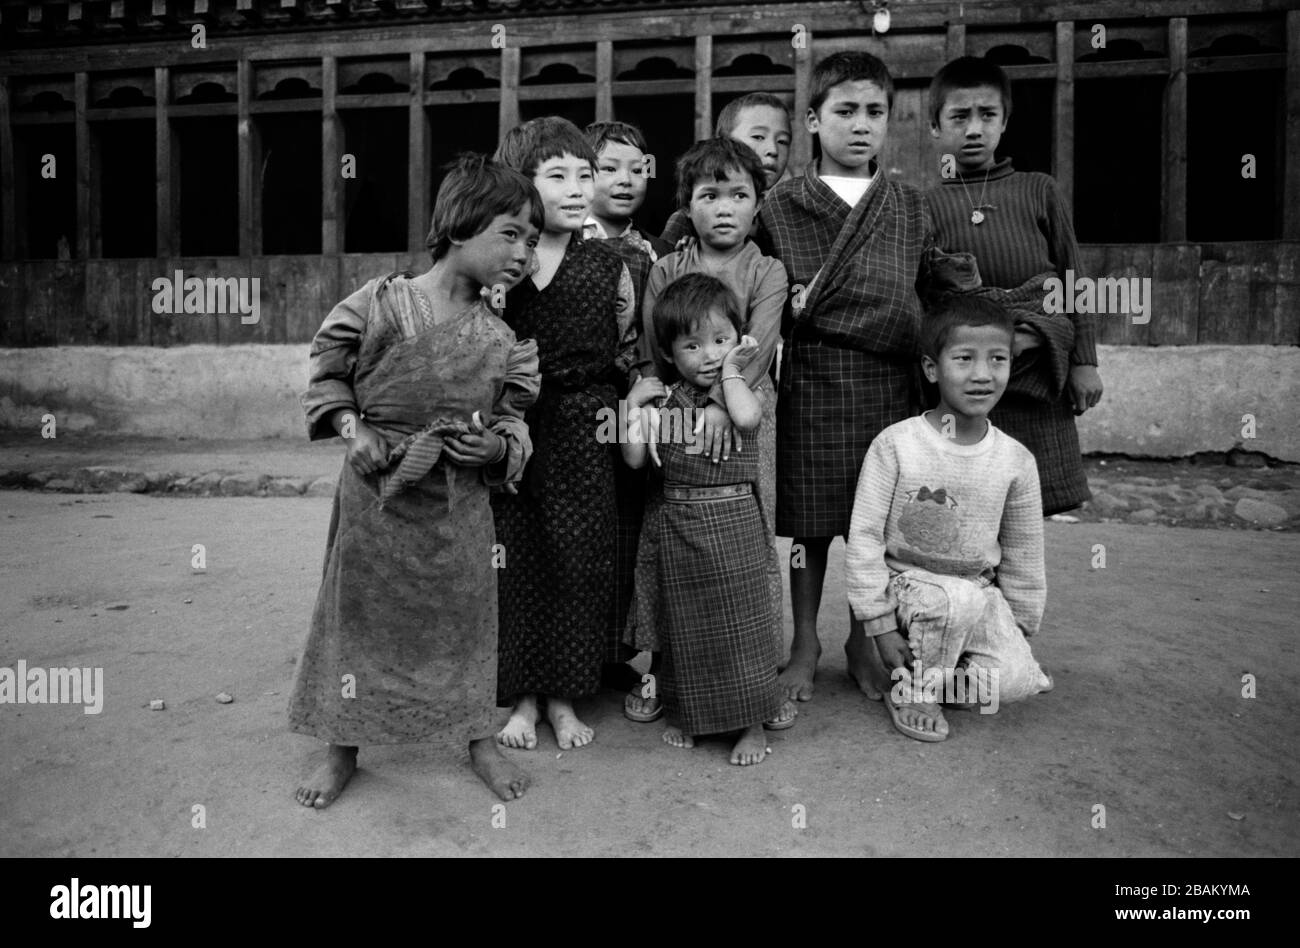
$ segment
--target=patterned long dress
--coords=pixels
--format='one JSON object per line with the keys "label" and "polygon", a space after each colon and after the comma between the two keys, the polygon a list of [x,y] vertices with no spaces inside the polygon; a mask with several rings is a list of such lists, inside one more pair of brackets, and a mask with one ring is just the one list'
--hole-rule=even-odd
{"label": "patterned long dress", "polygon": [[[659,542],[656,589],[644,591],[656,599],[663,660],[658,681],[668,721],[691,735],[714,734],[741,729],[777,717],[784,701],[777,683],[780,617],[773,609],[766,585],[766,567],[769,549],[755,490],[759,477],[759,460],[755,452],[736,454],[716,465],[701,453],[687,454],[687,447],[678,440],[659,445],[663,480],[662,502],[656,509]],[[673,387],[664,408],[699,411],[708,401],[708,393],[683,384]]]}
{"label": "patterned long dress", "polygon": [[317,335],[311,349],[310,387],[303,397],[312,439],[334,436],[325,419],[338,407],[359,410],[392,448],[439,418],[468,422],[476,410],[509,445],[505,461],[486,468],[464,468],[443,458],[424,476],[379,506],[385,471],[362,477],[345,460],[334,497],[322,581],[289,705],[290,730],[345,745],[434,741],[464,748],[468,741],[489,736],[500,724],[496,705],[497,627],[495,541],[488,486],[518,479],[532,448],[522,416],[539,389],[535,343],[522,341],[481,302],[435,325],[430,301],[404,277],[372,281],[334,308]]}
{"label": "patterned long dress", "polygon": [[573,699],[598,692],[614,596],[617,513],[614,469],[618,445],[599,443],[598,416],[602,407],[617,412],[616,378],[631,362],[625,335],[635,327],[616,318],[620,286],[627,272],[618,253],[599,240],[570,240],[559,268],[544,290],[527,278],[507,296],[506,320],[519,335],[537,339],[542,377],[541,395],[526,416],[535,449],[517,494],[493,496],[498,535],[508,558],[500,578],[499,703],[509,705],[521,694],[540,693]]}
{"label": "patterned long dress", "polygon": [[857,480],[869,443],[882,429],[913,414],[919,406],[915,367],[921,311],[916,285],[925,256],[933,244],[933,226],[919,190],[889,180],[883,171],[852,208],[820,179],[813,162],[804,176],[781,182],[767,195],[760,216],[759,246],[784,264],[792,289],[803,286],[801,311],[795,313],[783,356],[778,397],[776,533],[785,537],[830,537],[847,534]]}

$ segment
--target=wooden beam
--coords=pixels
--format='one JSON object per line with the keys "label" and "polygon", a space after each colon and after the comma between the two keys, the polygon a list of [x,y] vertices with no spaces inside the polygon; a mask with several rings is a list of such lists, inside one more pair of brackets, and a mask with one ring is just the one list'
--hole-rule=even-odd
{"label": "wooden beam", "polygon": [[1165,95],[1162,134],[1162,218],[1161,239],[1165,242],[1182,242],[1187,240],[1187,211],[1186,190],[1188,155],[1187,74],[1188,21],[1185,17],[1170,18],[1168,25],[1169,75]]}
{"label": "wooden beam", "polygon": [[596,83],[595,122],[608,122],[613,120],[612,83],[612,41],[602,39],[596,42]]}
{"label": "wooden beam", "polygon": [[700,140],[712,137],[713,132],[712,109],[712,35],[706,34],[695,37],[694,63],[695,77],[694,125],[695,139]]}
{"label": "wooden beam", "polygon": [[431,151],[431,131],[423,99],[423,91],[427,83],[425,54],[421,51],[410,54],[410,86],[408,136],[408,249],[412,256],[420,254],[423,249],[431,216],[429,155]]}
{"label": "wooden beam", "polygon": [[1283,218],[1282,235],[1285,240],[1300,240],[1300,10],[1289,10],[1286,14],[1286,49],[1284,147]]}
{"label": "wooden beam", "polygon": [[88,89],[88,73],[76,72],[74,83],[75,119],[75,142],[76,228],[75,243],[71,249],[77,259],[86,260],[90,257],[92,242],[91,235],[96,223],[91,220],[90,165],[90,152],[89,127],[87,119]]}
{"label": "wooden beam", "polygon": [[170,97],[169,67],[155,67],[155,112],[156,240],[155,257],[171,257],[174,252],[172,225],[174,203],[171,128],[167,108]]}
{"label": "wooden beam", "polygon": [[12,126],[10,120],[10,104],[9,81],[8,77],[0,76],[0,223],[0,259],[17,259],[17,220],[14,154]]}
{"label": "wooden beam", "polygon": [[255,206],[257,202],[256,183],[258,176],[255,166],[254,143],[254,133],[249,108],[253,90],[252,63],[246,58],[241,58],[237,65],[237,91],[238,97],[237,122],[238,154],[238,256],[250,257],[256,254],[260,236],[257,232]]}
{"label": "wooden beam", "polygon": [[337,83],[337,59],[332,56],[324,56],[322,63],[322,254],[336,254],[342,252],[344,217],[344,190],[341,176],[342,130],[335,106]]}
{"label": "wooden beam", "polygon": [[812,160],[812,138],[805,128],[805,116],[810,105],[813,33],[805,29],[802,45],[794,48],[794,96],[792,120],[792,140],[790,162],[791,172],[796,175],[803,173]]}
{"label": "wooden beam", "polygon": [[499,108],[499,131],[498,140],[502,139],[509,130],[519,124],[519,87],[520,65],[520,48],[516,46],[509,46],[501,50],[501,75],[500,82],[501,98]]}
{"label": "wooden beam", "polygon": [[1056,22],[1055,34],[1056,76],[1053,117],[1053,138],[1052,161],[1053,173],[1068,210],[1072,210],[1074,194],[1074,82],[1073,74],[1074,60],[1074,22]]}

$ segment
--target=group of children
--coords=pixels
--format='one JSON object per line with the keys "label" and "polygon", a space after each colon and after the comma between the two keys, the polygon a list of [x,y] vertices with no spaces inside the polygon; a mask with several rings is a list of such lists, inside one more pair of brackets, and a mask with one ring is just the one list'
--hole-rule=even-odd
{"label": "group of children", "polygon": [[[1007,702],[1052,688],[1025,641],[1039,626],[1045,600],[1042,518],[1088,498],[1073,417],[1101,397],[1091,316],[1045,314],[1031,284],[1078,264],[1068,212],[1050,176],[1017,172],[994,156],[1011,110],[1010,84],[997,65],[967,56],[943,67],[931,86],[932,132],[955,175],[927,194],[889,179],[877,162],[887,139],[894,86],[885,64],[865,52],[836,52],[815,65],[806,122],[815,156],[803,176],[787,177],[791,119],[779,98],[757,92],[724,108],[714,138],[697,143],[676,163],[678,209],[658,239],[632,221],[647,190],[646,143],[632,125],[535,119],[508,132],[493,158],[462,156],[439,188],[429,240],[431,269],[374,280],[337,305],[313,340],[306,406],[311,438],[343,436],[348,452],[334,501],[323,579],[290,704],[290,728],[328,742],[326,762],[297,788],[298,802],[319,808],[335,800],[354,771],[360,744],[440,741],[467,750],[474,770],[504,800],[523,795],[528,778],[499,747],[535,749],[543,716],[563,750],[594,740],[574,704],[610,686],[626,690],[624,713],[635,722],[667,717],[664,741],[687,748],[701,735],[736,734],[731,763],[756,764],[767,755],[764,730],[793,726],[798,702],[811,700],[820,644],[816,626],[831,539],[845,537],[849,605],[848,670],[866,696],[884,701],[898,730],[920,741],[948,736],[940,698],[917,687],[925,670],[977,672]],[[782,668],[782,581],[775,535],[793,538],[789,572],[795,638]],[[626,659],[649,650],[652,674],[638,677]],[[617,445],[601,435],[600,416],[618,417]]]}

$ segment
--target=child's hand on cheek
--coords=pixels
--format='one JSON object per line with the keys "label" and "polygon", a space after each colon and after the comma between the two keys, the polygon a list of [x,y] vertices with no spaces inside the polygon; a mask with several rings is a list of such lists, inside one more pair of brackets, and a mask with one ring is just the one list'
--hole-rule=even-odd
{"label": "child's hand on cheek", "polygon": [[727,355],[724,360],[724,375],[743,370],[751,362],[758,352],[758,344],[755,338],[749,335],[744,335],[736,346]]}

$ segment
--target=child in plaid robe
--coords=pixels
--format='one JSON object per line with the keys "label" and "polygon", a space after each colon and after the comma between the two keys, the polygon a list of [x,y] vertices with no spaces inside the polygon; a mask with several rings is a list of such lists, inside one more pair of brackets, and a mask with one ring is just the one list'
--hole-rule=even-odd
{"label": "child in plaid robe", "polygon": [[[933,239],[930,217],[919,190],[890,181],[874,159],[884,146],[893,96],[893,81],[882,61],[866,53],[844,52],[826,57],[815,66],[806,123],[819,155],[803,176],[780,183],[769,194],[760,213],[759,245],[783,263],[791,282],[791,319],[780,372],[777,439],[777,534],[794,537],[790,569],[794,638],[782,681],[790,699],[810,700],[820,650],[816,622],[831,539],[847,535],[857,476],[870,442],[881,430],[913,414],[918,406],[914,368],[920,317],[917,281]],[[868,696],[877,695],[884,673],[859,621],[850,615],[850,634],[846,647],[849,672]]]}
{"label": "child in plaid robe", "polygon": [[[655,338],[679,381],[669,390],[655,376],[638,379],[629,393],[626,426],[621,439],[624,461],[641,468],[650,454],[661,465],[662,501],[648,512],[646,528],[657,538],[653,583],[638,583],[638,599],[654,599],[662,659],[657,679],[668,721],[663,740],[677,747],[692,747],[696,736],[739,731],[730,761],[741,766],[760,763],[766,756],[765,725],[777,730],[793,725],[794,712],[778,717],[785,703],[777,679],[779,614],[773,609],[764,578],[770,551],[755,490],[759,467],[756,452],[734,453],[720,462],[691,447],[694,420],[720,386],[725,410],[735,427],[750,434],[762,424],[763,406],[742,371],[757,357],[760,346],[752,336],[741,336],[743,324],[737,301],[721,280],[701,273],[689,273],[667,286],[653,312]],[[665,402],[656,425],[641,409],[658,398]]]}
{"label": "child in plaid robe", "polygon": [[[1078,249],[1068,211],[1054,180],[1043,174],[1014,172],[1009,159],[995,161],[995,153],[1012,107],[1010,83],[1000,67],[983,59],[964,57],[949,63],[936,75],[931,86],[932,136],[937,140],[943,161],[955,172],[926,194],[940,248],[974,254],[983,287],[1012,291],[1006,302],[1017,316],[1011,380],[1006,393],[990,416],[993,423],[1031,450],[1038,466],[1045,515],[1072,509],[1089,498],[1074,416],[1097,404],[1103,390],[1096,366],[1095,320],[1091,314],[1048,314],[1042,305],[1044,277],[1064,277],[1067,268],[1079,273]],[[1019,307],[1016,290],[1028,288],[1033,305]]]}

